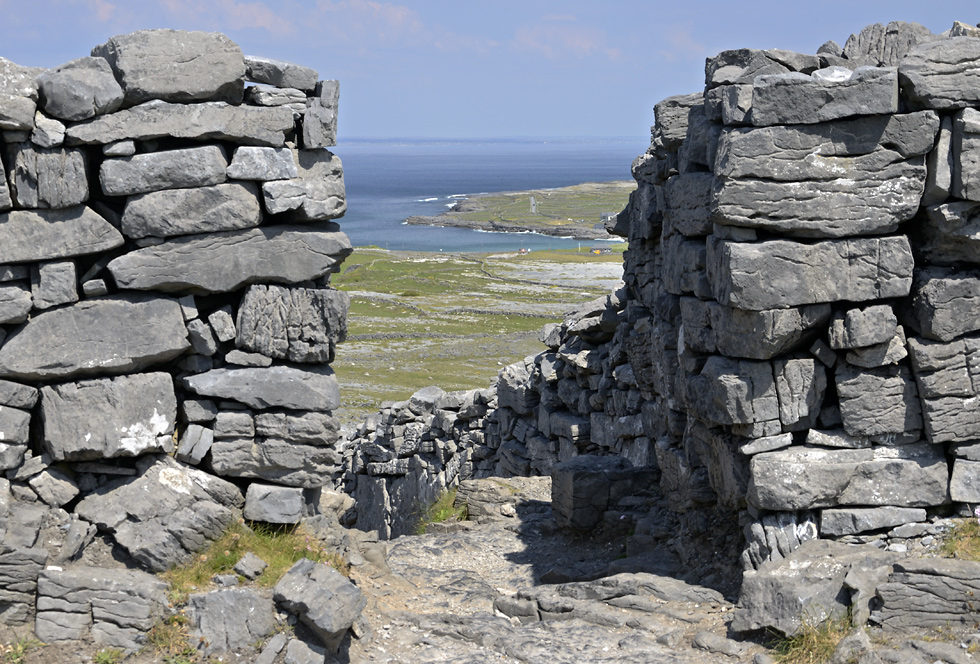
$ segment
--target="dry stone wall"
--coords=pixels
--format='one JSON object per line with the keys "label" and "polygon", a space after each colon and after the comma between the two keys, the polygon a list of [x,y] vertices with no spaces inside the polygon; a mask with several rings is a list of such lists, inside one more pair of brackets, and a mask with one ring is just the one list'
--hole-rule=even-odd
{"label": "dry stone wall", "polygon": [[[726,513],[742,532],[743,565],[749,569],[790,554],[803,540],[826,538],[899,549],[927,544],[938,531],[937,518],[980,503],[979,317],[980,265],[977,243],[980,113],[972,82],[980,75],[980,30],[960,23],[939,36],[916,24],[870,25],[841,46],[829,41],[813,56],[778,50],[732,49],[706,61],[704,90],[657,103],[650,149],[632,163],[638,189],[608,230],[629,239],[623,289],[584,308],[541,336],[549,350],[501,370],[481,420],[461,438],[454,406],[439,400],[426,410],[399,403],[360,429],[348,479],[358,500],[358,519],[397,534],[402,495],[423,503],[433,487],[484,474],[548,474],[565,481],[567,461],[582,454],[625,457],[638,469],[654,469],[661,493],[684,524],[705,523],[698,513]],[[400,445],[406,427],[439,452]],[[576,508],[555,495],[557,513],[574,514]],[[627,502],[610,499],[606,511],[622,514]],[[637,542],[649,521],[637,521]]]}
{"label": "dry stone wall", "polygon": [[[321,487],[333,487],[342,471],[338,423],[331,413],[339,404],[339,387],[330,365],[346,333],[347,296],[329,286],[329,278],[352,249],[335,221],[346,209],[341,161],[327,149],[335,143],[338,85],[305,66],[245,55],[224,34],[151,30],[111,38],[88,56],[46,71],[0,62],[0,458],[0,623],[25,623],[37,611],[37,635],[48,642],[92,636],[106,646],[138,648],[152,622],[166,613],[165,585],[135,568],[128,576],[86,566],[93,548],[108,547],[133,567],[156,572],[185,560],[242,515],[277,523],[294,523],[316,511]],[[120,604],[120,611],[91,608]]]}

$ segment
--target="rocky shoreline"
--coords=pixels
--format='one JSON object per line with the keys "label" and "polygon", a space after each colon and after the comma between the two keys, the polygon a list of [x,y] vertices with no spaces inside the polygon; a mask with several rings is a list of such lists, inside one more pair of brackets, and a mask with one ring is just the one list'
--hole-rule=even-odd
{"label": "rocky shoreline", "polygon": [[421,225],[470,229],[487,232],[534,233],[556,237],[584,240],[611,240],[615,238],[603,229],[590,229],[574,225],[550,227],[536,227],[491,221],[484,222],[464,219],[450,211],[436,216],[415,215],[407,218],[403,223],[410,225]]}

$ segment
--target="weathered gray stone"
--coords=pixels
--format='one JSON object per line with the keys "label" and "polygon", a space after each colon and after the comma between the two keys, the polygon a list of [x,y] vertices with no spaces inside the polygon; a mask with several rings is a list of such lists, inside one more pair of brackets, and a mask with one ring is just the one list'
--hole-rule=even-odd
{"label": "weathered gray stone", "polygon": [[224,149],[216,144],[198,147],[139,154],[127,158],[107,159],[101,165],[99,177],[104,194],[112,196],[124,196],[161,190],[214,185],[225,182],[228,163]]}
{"label": "weathered gray stone", "polygon": [[0,380],[0,405],[30,410],[36,405],[39,395],[37,388],[30,386],[4,380]]}
{"label": "weathered gray stone", "polygon": [[224,358],[226,364],[249,367],[270,367],[273,362],[272,358],[256,353],[247,353],[237,349],[227,352]]}
{"label": "weathered gray stone", "polygon": [[17,143],[8,146],[8,153],[10,173],[10,192],[15,205],[24,208],[68,208],[86,202],[90,196],[86,170],[87,160],[83,151],[69,148],[39,148],[30,143]]}
{"label": "weathered gray stone", "polygon": [[708,276],[715,298],[722,304],[742,309],[759,310],[843,300],[855,302],[905,296],[911,288],[914,263],[909,242],[905,236],[821,241],[809,245],[782,240],[748,243],[713,239],[709,236],[707,258]]}
{"label": "weathered gray stone", "polygon": [[734,611],[731,629],[741,632],[770,628],[789,636],[795,635],[807,625],[818,625],[829,619],[837,620],[847,618],[851,602],[845,579],[852,573],[867,573],[876,569],[887,569],[899,556],[869,546],[853,547],[827,540],[808,540],[783,559],[765,564],[761,569],[744,573],[739,602]]}
{"label": "weathered gray stone", "polygon": [[53,117],[72,122],[115,111],[123,104],[123,91],[116,80],[108,61],[100,57],[83,57],[66,63],[49,70],[38,76],[37,81],[44,111]]}
{"label": "weathered gray stone", "polygon": [[259,437],[271,438],[298,443],[317,446],[330,446],[337,442],[340,430],[339,421],[329,413],[315,412],[309,412],[300,414],[274,413],[258,413],[255,418],[255,432]]}
{"label": "weathered gray stone", "polygon": [[809,429],[816,425],[827,386],[825,368],[813,358],[775,360],[773,366],[773,372],[779,405],[779,419],[785,431],[799,431]]}
{"label": "weathered gray stone", "polygon": [[710,317],[711,343],[700,352],[717,352],[729,357],[742,357],[752,359],[768,359],[805,344],[817,334],[819,329],[830,317],[831,309],[828,304],[811,305],[795,308],[754,311],[735,309],[712,302],[705,303],[697,299],[697,305],[689,301],[693,298],[682,298],[681,306],[686,342],[688,333],[695,331],[695,326],[689,325],[687,308],[705,306]]}
{"label": "weathered gray stone", "polygon": [[314,488],[333,483],[342,471],[343,456],[329,447],[299,444],[289,441],[271,438],[254,440],[249,438],[234,440],[216,440],[211,447],[211,464],[214,472],[220,476],[259,479],[287,486],[309,488]]}
{"label": "weathered gray stone", "polygon": [[71,260],[59,262],[45,263],[32,266],[32,277],[31,281],[33,302],[33,307],[38,310],[46,309],[59,305],[73,303],[78,301],[77,279],[75,265]]}
{"label": "weathered gray stone", "polygon": [[898,434],[921,430],[923,425],[921,408],[916,385],[907,367],[897,366],[868,369],[855,368],[845,363],[838,363],[836,371],[836,382],[844,428],[852,436],[888,434]]}
{"label": "weathered gray stone", "polygon": [[861,309],[857,308],[838,313],[832,320],[828,332],[829,347],[836,349],[849,349],[870,346],[888,341],[894,336],[897,323],[897,319],[891,306],[887,305],[875,305]]}
{"label": "weathered gray stone", "polygon": [[211,102],[199,104],[172,104],[156,100],[70,125],[66,133],[66,143],[71,144],[105,144],[123,140],[148,140],[165,137],[182,138],[199,140],[218,139],[248,145],[283,147],[287,133],[294,129],[293,113],[287,108],[231,105],[223,102]]}
{"label": "weathered gray stone", "polygon": [[[0,377],[33,380],[46,380],[87,375],[126,373],[175,358],[189,348],[179,305],[169,298],[121,295],[84,301],[72,307],[48,310],[37,315],[11,335],[0,349]],[[73,339],[72,345],[61,345],[63,339]]]}
{"label": "weathered gray stone", "polygon": [[[0,442],[0,469],[5,471],[18,468],[23,462],[28,445],[24,444],[16,444]],[[33,545],[32,541],[29,545]]]}
{"label": "weathered gray stone", "polygon": [[123,90],[127,104],[135,104],[154,99],[176,102],[208,100],[238,103],[243,99],[245,68],[244,57],[239,46],[222,34],[158,29],[154,30],[143,30],[110,38],[106,43],[93,48],[91,55],[106,58]]}
{"label": "weathered gray stone", "polygon": [[922,202],[922,206],[932,206],[943,202],[950,196],[952,187],[952,174],[954,166],[952,147],[952,131],[953,123],[951,117],[943,117],[935,147],[929,154],[927,158],[927,177]]}
{"label": "weathered gray stone", "polygon": [[284,664],[319,664],[324,661],[327,655],[327,651],[324,647],[298,639],[289,639],[289,641],[285,648],[285,653],[283,657]]}
{"label": "weathered gray stone", "polygon": [[847,363],[858,367],[871,368],[896,364],[908,355],[906,348],[906,335],[902,326],[897,326],[895,333],[889,340],[875,345],[855,349],[847,353],[845,359]]}
{"label": "weathered gray stone", "polygon": [[[799,181],[781,181],[761,179],[716,179],[713,191],[712,220],[717,223],[749,228],[757,228],[792,236],[819,238],[888,233],[895,230],[899,224],[912,218],[918,210],[926,177],[925,160],[921,156],[902,161],[896,153],[885,150],[869,154],[868,164],[860,164],[861,158],[847,159],[833,158],[826,161],[827,175],[834,179],[815,179],[802,186]],[[820,163],[820,157],[811,157],[805,163]]]}
{"label": "weathered gray stone", "polygon": [[952,150],[953,166],[951,192],[954,197],[976,201],[980,201],[980,112],[972,108],[965,108],[954,116],[952,136]]}
{"label": "weathered gray stone", "polygon": [[711,189],[713,178],[710,173],[687,173],[670,178],[664,186],[665,203],[664,216],[664,225],[670,231],[689,236],[703,236],[711,233],[712,225],[710,217]]}
{"label": "weathered gray stone", "polygon": [[148,644],[146,632],[168,614],[167,583],[139,570],[77,566],[69,569],[47,568],[38,577],[37,617],[35,627],[36,636],[48,643],[58,643],[79,640],[89,637],[105,647],[118,648],[134,652]]}
{"label": "weathered gray stone", "polygon": [[234,565],[234,571],[238,574],[250,580],[257,578],[268,566],[268,564],[252,552],[248,552]]}
{"label": "weathered gray stone", "polygon": [[973,338],[959,339],[949,343],[938,343],[911,337],[908,344],[914,370],[922,402],[926,436],[934,443],[947,442],[965,442],[980,438],[980,416],[972,406],[980,389],[980,384],[975,367],[980,366],[980,340]]}
{"label": "weathered gray stone", "polygon": [[274,286],[255,285],[248,288],[238,312],[236,346],[274,358],[300,362],[330,363],[334,356],[334,345],[346,339],[346,321],[350,298],[341,291],[321,289],[289,288]]}
{"label": "weathered gray stone", "polygon": [[980,328],[980,274],[972,271],[952,268],[926,268],[917,270],[912,288],[912,303],[909,322],[920,336],[939,341],[949,341]]}
{"label": "weathered gray stone", "polygon": [[950,480],[950,495],[952,500],[956,502],[973,503],[980,502],[980,462],[971,461],[957,458],[954,462]]}
{"label": "weathered gray stone", "polygon": [[720,424],[749,424],[779,419],[779,405],[772,367],[769,363],[732,359],[720,356],[710,356],[699,373],[688,380],[686,398],[689,408],[699,419]]}
{"label": "weathered gray stone", "polygon": [[25,285],[15,283],[0,285],[0,324],[15,324],[25,321],[33,305],[32,290]]}
{"label": "weathered gray stone", "polygon": [[783,511],[842,506],[878,506],[927,507],[945,504],[949,499],[946,460],[941,448],[927,443],[920,443],[894,447],[885,446],[863,449],[826,449],[796,446],[755,455],[751,459],[751,478],[747,498],[750,504],[760,509]]}
{"label": "weathered gray stone", "polygon": [[557,464],[552,470],[552,507],[555,519],[560,526],[586,531],[592,530],[602,519],[603,513],[617,503],[622,496],[630,494],[638,476],[629,461],[620,457],[601,457],[589,455],[582,455]]}
{"label": "weathered gray stone", "polygon": [[141,290],[184,291],[199,293],[228,292],[254,282],[296,283],[318,278],[331,272],[352,251],[349,239],[329,225],[325,230],[310,230],[293,226],[275,226],[212,235],[180,237],[157,246],[141,249],[115,259],[109,263],[108,269],[119,287]]}
{"label": "weathered gray stone", "polygon": [[139,455],[154,452],[172,452],[177,403],[170,374],[156,372],[52,385],[41,388],[41,412],[45,450],[56,460],[91,460]]}
{"label": "weathered gray stone", "polygon": [[703,93],[693,93],[688,95],[681,95],[669,97],[661,101],[654,106],[655,123],[653,130],[653,140],[652,147],[656,146],[657,156],[664,156],[668,153],[676,153],[687,136],[688,122],[688,117],[692,108],[703,106]]}
{"label": "weathered gray stone", "polygon": [[79,493],[79,488],[71,477],[57,468],[46,468],[29,480],[30,486],[44,503],[52,507],[61,507],[75,498]]}
{"label": "weathered gray stone", "polygon": [[[725,50],[713,57],[706,59],[705,68],[705,83],[708,88],[725,85],[752,83],[756,76],[767,74],[779,74],[798,70],[768,56],[769,52],[760,50],[744,48]],[[819,67],[819,60],[809,55],[813,60],[810,67],[804,67],[811,71]]]}
{"label": "weathered gray stone", "polygon": [[260,225],[262,215],[258,187],[250,181],[180,189],[170,189],[137,195],[128,199],[122,218],[122,231],[128,237],[136,239],[149,236],[162,237],[200,233],[209,233],[250,228]]}
{"label": "weathered gray stone", "polygon": [[959,263],[980,263],[980,203],[968,201],[952,201],[948,203],[928,207],[924,218],[920,218],[919,226],[921,238],[917,248],[928,261],[935,265],[951,265]]}
{"label": "weathered gray stone", "polygon": [[820,520],[820,534],[826,536],[840,536],[856,534],[885,529],[910,523],[924,522],[927,518],[926,509],[918,508],[888,507],[870,508],[825,509],[821,511]]}
{"label": "weathered gray stone", "polygon": [[41,261],[107,251],[122,245],[124,241],[122,235],[103,218],[88,207],[79,206],[61,210],[14,211],[0,215],[0,262],[9,263]]}
{"label": "weathered gray stone", "polygon": [[198,638],[198,652],[207,657],[222,653],[245,650],[273,634],[275,627],[274,606],[271,600],[260,596],[250,589],[228,588],[205,593],[196,593],[188,596],[186,611],[193,637]]}
{"label": "weathered gray stone", "polygon": [[75,513],[106,531],[142,565],[153,571],[162,571],[187,559],[211,540],[218,538],[237,517],[236,509],[243,504],[242,494],[234,485],[219,478],[180,464],[167,456],[152,455],[141,458],[137,463],[138,476],[111,481],[83,499],[75,508]]}
{"label": "weathered gray stone", "polygon": [[296,563],[275,586],[274,599],[281,607],[297,616],[301,622],[311,630],[329,651],[335,652],[344,635],[357,619],[367,602],[361,591],[342,575],[331,567],[304,559]]}
{"label": "weathered gray stone", "polygon": [[[290,210],[292,219],[301,222],[339,218],[346,212],[346,204],[342,165],[340,159],[327,150],[300,150],[295,152],[299,170],[299,177],[293,180],[269,182],[262,186],[267,209],[271,213],[275,213]],[[302,192],[297,195],[297,187],[302,187]],[[283,201],[283,191],[287,202]]]}
{"label": "weathered gray stone", "polygon": [[255,431],[254,418],[250,412],[219,412],[214,423],[214,435],[216,439],[251,438],[255,436]]}
{"label": "weathered gray stone", "polygon": [[48,117],[39,111],[35,114],[35,127],[31,134],[31,143],[41,148],[55,148],[59,147],[63,144],[65,135],[65,125],[57,120]]}
{"label": "weathered gray stone", "polygon": [[208,317],[208,322],[215,335],[220,341],[225,342],[233,340],[237,334],[234,320],[231,314],[230,306],[225,306],[211,313]]}
{"label": "weathered gray stone", "polygon": [[903,91],[903,97],[916,107],[942,110],[963,108],[980,104],[980,39],[965,37],[957,37],[917,45],[911,50],[898,67]]}
{"label": "weathered gray stone", "polygon": [[180,407],[183,419],[188,422],[210,422],[214,420],[218,411],[216,406],[213,401],[205,399],[196,399],[186,398],[182,400]]}
{"label": "weathered gray stone", "polygon": [[306,112],[307,92],[294,88],[274,88],[254,86],[246,88],[245,98],[247,103],[258,106],[284,106],[290,108],[293,112],[295,117],[299,118]]}
{"label": "weathered gray stone", "polygon": [[23,547],[14,545],[10,537],[5,546],[0,547],[0,624],[15,625],[27,622],[31,614],[34,604],[38,577],[47,561],[49,554],[42,548]]}
{"label": "weathered gray stone", "polygon": [[275,366],[267,368],[250,368],[216,369],[203,374],[183,378],[182,382],[185,388],[203,396],[235,400],[257,409],[280,407],[294,410],[331,411],[340,406],[338,385],[332,370],[327,367],[320,366],[303,369],[285,366]]}
{"label": "weathered gray stone", "polygon": [[210,326],[200,319],[195,319],[188,322],[187,327],[189,340],[195,353],[209,357],[214,355],[218,349],[218,342],[215,338]]}
{"label": "weathered gray stone", "polygon": [[25,444],[29,442],[29,426],[31,417],[30,412],[9,406],[0,406],[0,440],[8,444]]}
{"label": "weathered gray stone", "polygon": [[293,151],[288,148],[278,148],[243,146],[235,150],[231,163],[227,170],[227,177],[231,179],[268,181],[294,178],[298,177],[298,170]]}
{"label": "weathered gray stone", "polygon": [[33,128],[33,124],[38,96],[37,84],[35,77],[42,73],[44,69],[21,66],[5,58],[0,58],[0,130],[20,130],[29,131]]}
{"label": "weathered gray stone", "polygon": [[664,263],[662,277],[665,289],[672,294],[679,295],[691,293],[698,297],[708,299],[711,293],[706,271],[706,247],[702,238],[688,239],[680,235],[675,235],[666,239],[663,244]]}
{"label": "weathered gray stone", "polygon": [[281,524],[297,524],[306,514],[306,507],[303,488],[283,487],[251,483],[247,489],[243,514],[247,520]]}
{"label": "weathered gray stone", "polygon": [[190,424],[185,430],[175,456],[179,460],[192,465],[198,465],[210,450],[213,443],[213,430],[197,424]]}
{"label": "weathered gray stone", "polygon": [[972,629],[975,618],[972,599],[980,589],[980,563],[965,560],[934,558],[909,558],[895,562],[893,571],[885,583],[878,585],[875,591],[881,607],[871,615],[871,619],[886,629],[902,631],[924,631],[936,629],[961,628]]}
{"label": "weathered gray stone", "polygon": [[303,127],[303,148],[308,149],[326,148],[336,145],[338,101],[339,103],[339,81],[335,80],[318,81],[314,96],[306,100],[306,111],[302,121]]}
{"label": "weathered gray stone", "polygon": [[288,62],[255,56],[245,55],[244,59],[247,79],[253,82],[275,86],[279,88],[293,88],[309,92],[313,92],[316,87],[319,75],[316,70],[303,66]]}
{"label": "weathered gray stone", "polygon": [[752,122],[756,127],[784,124],[810,124],[859,115],[894,114],[898,111],[898,70],[894,68],[861,67],[853,71],[842,67],[815,70],[812,74],[793,73],[758,76],[753,83]]}
{"label": "weathered gray stone", "polygon": [[915,22],[893,21],[884,26],[879,23],[866,26],[859,34],[850,36],[842,50],[842,55],[849,61],[858,64],[869,64],[873,66],[899,66],[912,48],[921,43],[929,42],[942,36],[932,35],[928,28]]}

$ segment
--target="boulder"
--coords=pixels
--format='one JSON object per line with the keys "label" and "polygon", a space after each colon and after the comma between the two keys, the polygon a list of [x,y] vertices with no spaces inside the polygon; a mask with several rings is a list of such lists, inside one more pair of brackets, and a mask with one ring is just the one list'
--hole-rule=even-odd
{"label": "boulder", "polygon": [[224,149],[216,144],[198,147],[139,154],[130,157],[107,159],[101,165],[99,177],[104,194],[111,196],[125,196],[162,190],[205,186],[219,184],[225,181],[228,164]]}
{"label": "boulder", "polygon": [[346,339],[349,296],[342,291],[323,289],[291,288],[269,285],[255,285],[249,287],[238,310],[236,346],[272,358],[304,363],[328,363],[334,361],[334,345]]}
{"label": "boulder", "polygon": [[206,657],[248,649],[273,634],[276,625],[272,600],[260,596],[251,589],[239,588],[227,588],[204,593],[195,593],[188,596],[186,611],[192,636],[197,639],[198,651]]}
{"label": "boulder", "polygon": [[858,302],[904,296],[910,292],[914,263],[909,242],[905,236],[821,241],[807,244],[781,240],[758,242],[735,242],[709,237],[707,248],[707,274],[714,296],[721,304],[743,309],[760,310],[843,300]]}
{"label": "boulder", "polygon": [[253,521],[281,524],[298,524],[306,514],[306,505],[302,488],[275,486],[252,483],[247,489],[243,514],[244,518]]}
{"label": "boulder", "polygon": [[[0,377],[33,380],[64,379],[87,375],[127,373],[170,360],[182,354],[189,346],[179,304],[171,298],[121,295],[83,301],[72,307],[53,309],[40,313],[16,330],[0,348]],[[64,346],[63,339],[73,339],[71,344]]]}
{"label": "boulder", "polygon": [[899,65],[899,73],[904,97],[913,107],[947,110],[980,105],[980,89],[976,84],[980,79],[980,39],[968,37],[955,37],[921,44],[914,46]]}
{"label": "boulder", "polygon": [[817,70],[808,75],[797,72],[757,76],[753,82],[752,123],[756,126],[810,124],[854,116],[886,114],[895,114],[898,110],[898,70],[894,68],[860,67],[853,71],[844,67],[830,67]]}
{"label": "boulder", "polygon": [[102,57],[109,63],[124,93],[127,105],[137,104],[154,98],[175,103],[205,100],[239,103],[243,100],[245,68],[244,57],[239,46],[221,33],[211,33],[158,29],[139,31],[110,38],[107,42],[92,49],[92,56]]}
{"label": "boulder", "polygon": [[157,452],[173,452],[173,435],[176,418],[176,400],[172,379],[169,374],[157,372],[50,385],[41,388],[41,414],[45,449],[55,461],[95,460]]}
{"label": "boulder", "polygon": [[262,215],[258,187],[252,182],[240,182],[190,188],[170,189],[132,196],[127,201],[122,218],[122,232],[129,238],[137,239],[149,236],[162,237],[237,230],[255,227],[261,223]]}
{"label": "boulder", "polygon": [[62,120],[73,122],[116,111],[122,105],[124,97],[122,89],[119,85],[107,60],[100,57],[82,57],[49,70],[38,76],[37,81],[44,111],[49,115]]}
{"label": "boulder", "polygon": [[10,144],[7,151],[10,167],[10,192],[15,205],[22,208],[71,208],[87,201],[89,197],[89,187],[87,177],[87,159],[83,150],[68,148],[42,148],[26,142]]}
{"label": "boulder", "polygon": [[274,107],[241,106],[218,102],[195,104],[175,104],[153,101],[72,124],[66,131],[66,142],[71,145],[84,144],[108,144],[126,140],[148,140],[167,137],[199,140],[218,139],[246,145],[281,147],[285,144],[286,134],[294,129],[293,113],[287,108]]}
{"label": "boulder", "polygon": [[309,92],[313,92],[317,85],[318,75],[317,71],[311,68],[289,62],[254,56],[245,55],[244,58],[246,70],[246,78],[252,82],[270,85],[280,88],[293,88]]}
{"label": "boulder", "polygon": [[344,636],[360,615],[367,602],[360,590],[333,568],[303,558],[291,568],[275,586],[274,599],[279,606],[298,617],[305,626],[310,629],[330,652],[336,652]]}
{"label": "boulder", "polygon": [[77,206],[66,209],[52,210],[20,210],[0,214],[0,263],[13,263],[41,261],[104,252],[123,245],[124,238],[108,221],[88,207]]}
{"label": "boulder", "polygon": [[55,567],[46,568],[38,577],[35,634],[46,643],[61,643],[91,638],[104,647],[122,649],[132,653],[148,645],[147,633],[154,624],[164,619],[168,611],[167,584],[154,576],[138,570],[124,569],[106,569],[84,566],[77,566],[66,570]]}
{"label": "boulder", "polygon": [[136,464],[138,475],[110,481],[82,499],[75,508],[75,513],[107,532],[141,565],[154,572],[163,571],[174,565],[185,562],[211,540],[218,539],[237,517],[244,500],[239,489],[227,481],[181,464],[167,456],[151,455],[142,457]]}
{"label": "boulder", "polygon": [[331,226],[321,231],[292,226],[275,226],[217,234],[180,237],[159,245],[137,250],[116,258],[107,267],[119,287],[139,290],[178,291],[200,293],[229,292],[255,282],[296,283],[319,278],[333,271],[352,250],[348,237]]}
{"label": "boulder", "polygon": [[302,369],[288,366],[273,366],[268,368],[256,367],[215,369],[202,374],[189,376],[182,379],[184,388],[203,396],[237,401],[256,409],[279,408],[312,411],[331,411],[340,406],[338,383],[330,367],[319,366]]}
{"label": "boulder", "polygon": [[751,460],[751,478],[747,498],[749,503],[759,509],[783,511],[843,506],[872,506],[927,507],[942,505],[949,501],[947,464],[941,448],[927,443],[916,443],[894,447],[883,446],[863,449],[827,449],[804,446],[796,446],[754,455]]}

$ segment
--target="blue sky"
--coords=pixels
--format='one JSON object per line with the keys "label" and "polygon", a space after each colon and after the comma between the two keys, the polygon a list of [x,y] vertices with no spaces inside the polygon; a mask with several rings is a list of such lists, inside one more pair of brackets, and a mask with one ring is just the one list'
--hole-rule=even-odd
{"label": "blue sky", "polygon": [[904,1],[873,2],[824,0],[819,3],[670,0],[612,0],[605,2],[578,0],[424,0],[408,2],[376,0],[68,0],[0,0],[0,55],[24,65],[53,66],[84,55],[111,36],[140,29],[161,27],[225,32],[249,54],[288,60],[316,68],[322,77],[341,80],[340,139],[401,137],[488,138],[530,136],[609,137],[648,135],[653,104],[667,96],[696,91],[703,86],[704,59],[728,47],[782,48],[812,53],[829,38],[843,45],[849,35],[870,23],[900,20],[918,21],[937,33],[948,29],[955,19],[975,24],[980,18],[975,1]]}

